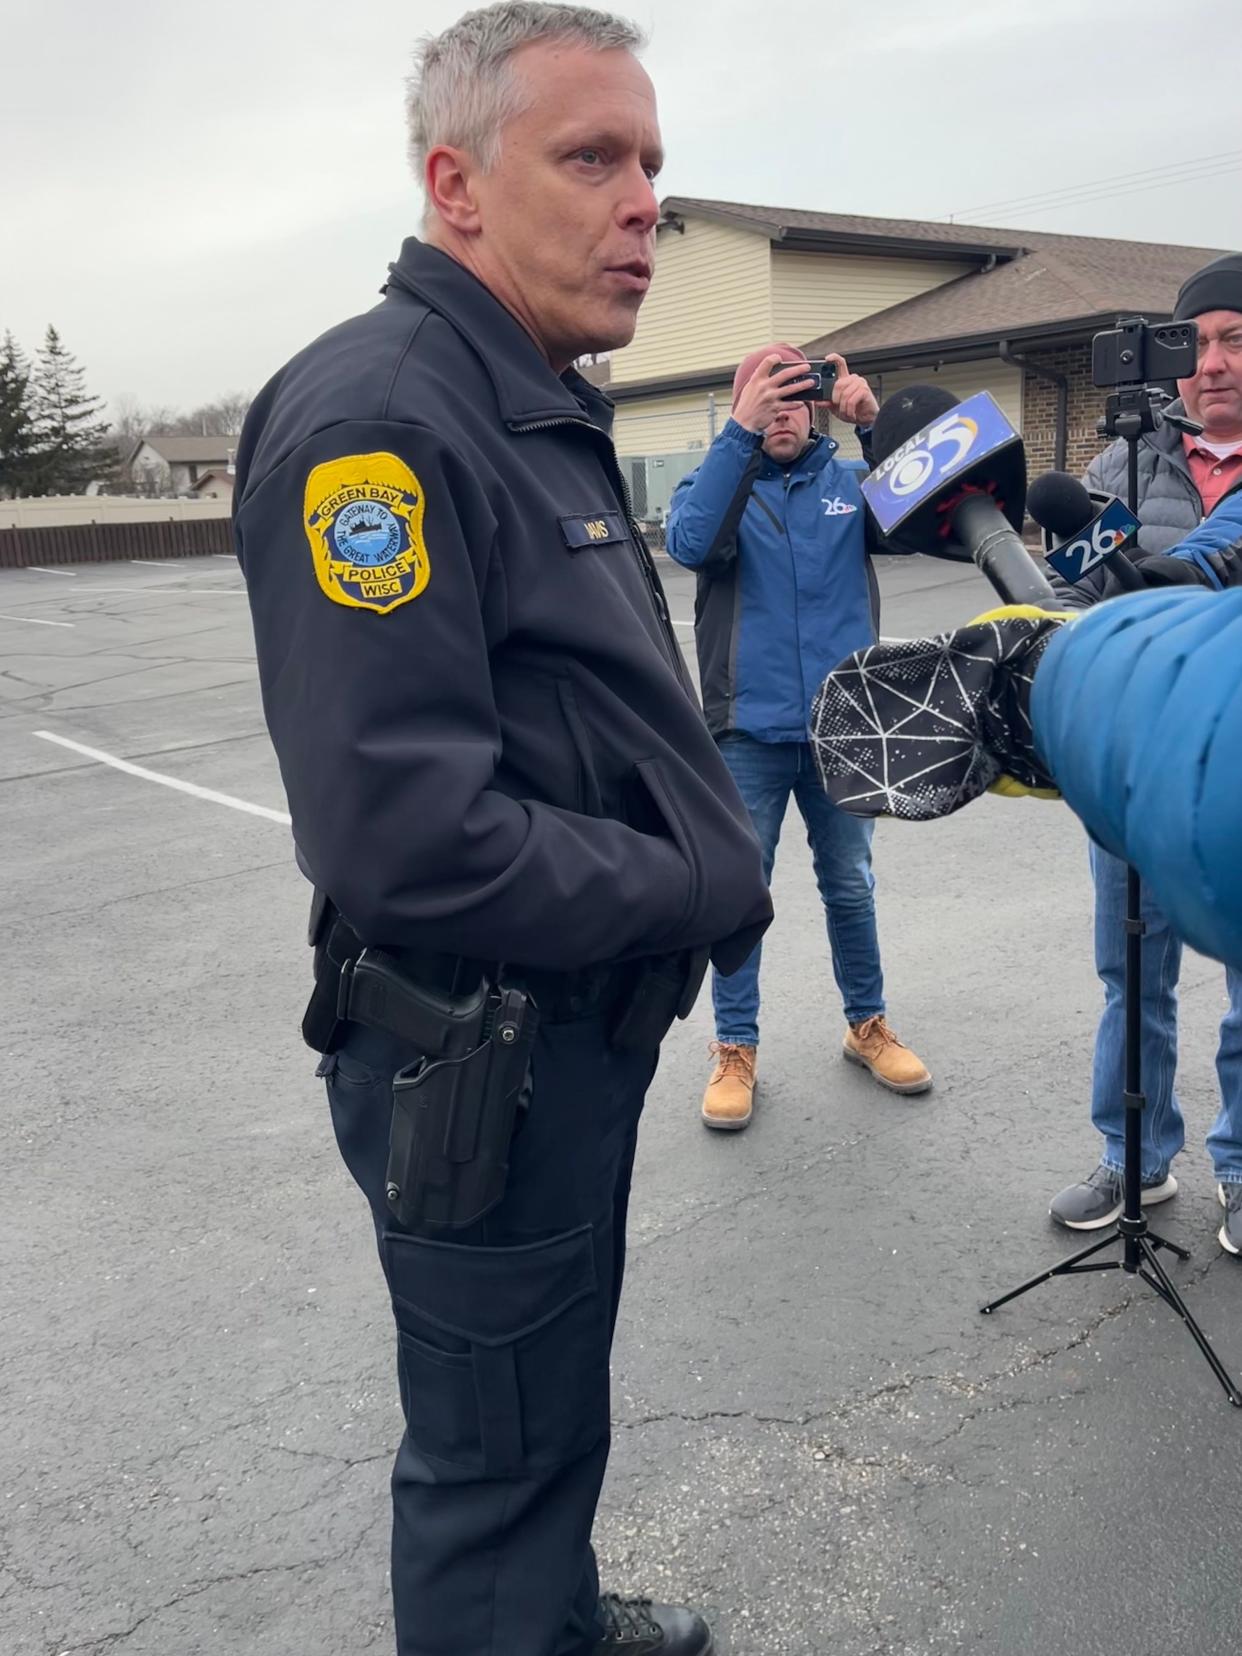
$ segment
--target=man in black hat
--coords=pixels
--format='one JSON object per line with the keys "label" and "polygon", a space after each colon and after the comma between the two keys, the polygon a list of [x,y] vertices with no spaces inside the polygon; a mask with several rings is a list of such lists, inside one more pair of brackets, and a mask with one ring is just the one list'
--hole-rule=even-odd
{"label": "man in black hat", "polygon": [[[1139,555],[1167,553],[1242,484],[1242,255],[1229,253],[1187,278],[1178,295],[1173,318],[1198,323],[1199,355],[1195,376],[1178,382],[1180,400],[1169,405],[1170,419],[1142,438],[1139,450]],[[1100,1163],[1086,1179],[1061,1191],[1050,1204],[1052,1219],[1073,1230],[1091,1230],[1111,1224],[1121,1210],[1124,1127],[1124,981],[1126,870],[1121,861],[1093,845],[1096,968],[1105,988],[1105,1006],[1096,1039],[1091,1120],[1105,1139]],[[1174,1086],[1177,1049],[1177,987],[1183,945],[1145,891],[1142,985],[1142,1070],[1148,1107],[1143,1111],[1142,1180],[1145,1206],[1175,1196],[1178,1186],[1169,1168],[1184,1144],[1185,1128]],[[1242,1256],[1242,971],[1226,970],[1229,1007],[1221,1026],[1217,1065],[1222,1104],[1207,1142],[1224,1214],[1217,1240],[1230,1255]],[[1085,481],[1090,489],[1125,496],[1127,451],[1121,439],[1091,462]],[[1112,576],[1097,577],[1089,602],[1121,591]],[[1203,425],[1199,436],[1187,435],[1175,422],[1183,414]]]}

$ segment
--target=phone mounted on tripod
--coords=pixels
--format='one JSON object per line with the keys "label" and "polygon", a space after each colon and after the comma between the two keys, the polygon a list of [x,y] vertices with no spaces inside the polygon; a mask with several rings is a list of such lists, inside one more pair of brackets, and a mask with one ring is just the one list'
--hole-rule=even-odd
{"label": "phone mounted on tripod", "polygon": [[[1142,317],[1120,319],[1116,327],[1096,334],[1092,341],[1092,379],[1095,386],[1110,390],[1103,415],[1097,423],[1099,434],[1111,438],[1124,437],[1134,442],[1142,433],[1155,431],[1163,419],[1166,406],[1174,399],[1170,383],[1195,376],[1198,364],[1198,330],[1196,321],[1151,324]],[[1197,434],[1203,427],[1188,418],[1177,421],[1180,428]]]}

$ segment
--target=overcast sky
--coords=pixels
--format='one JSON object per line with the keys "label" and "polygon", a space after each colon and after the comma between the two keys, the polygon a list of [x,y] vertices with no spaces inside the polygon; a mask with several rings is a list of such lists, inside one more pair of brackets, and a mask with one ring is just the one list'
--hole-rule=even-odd
{"label": "overcast sky", "polygon": [[[404,160],[402,85],[412,44],[468,9],[458,0],[217,0],[205,9],[147,0],[0,0],[0,321],[32,351],[51,321],[84,365],[95,394],[187,406],[231,389],[255,390],[295,349],[341,318],[369,306],[420,206]],[[1242,249],[1242,122],[1238,101],[1242,4],[1229,0],[774,0],[644,0],[625,9],[653,34],[646,61],[657,87],[668,160],[660,192],[920,219],[956,215],[974,222]],[[1144,177],[1115,185],[1104,199],[1040,210],[995,204],[1200,160],[1172,186],[1138,191]]]}

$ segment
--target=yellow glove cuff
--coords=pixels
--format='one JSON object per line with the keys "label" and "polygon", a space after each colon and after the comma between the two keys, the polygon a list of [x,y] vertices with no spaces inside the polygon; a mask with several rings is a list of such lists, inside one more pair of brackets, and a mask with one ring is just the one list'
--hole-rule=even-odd
{"label": "yellow glove cuff", "polygon": [[1064,622],[1071,618],[1065,612],[1049,611],[1030,604],[1012,604],[999,606],[972,619],[971,625],[992,621],[1012,618]]}
{"label": "yellow glove cuff", "polygon": [[1048,800],[1058,800],[1062,797],[1058,790],[1027,787],[1011,776],[1001,775],[986,791],[1008,798],[1014,798],[1026,796]]}

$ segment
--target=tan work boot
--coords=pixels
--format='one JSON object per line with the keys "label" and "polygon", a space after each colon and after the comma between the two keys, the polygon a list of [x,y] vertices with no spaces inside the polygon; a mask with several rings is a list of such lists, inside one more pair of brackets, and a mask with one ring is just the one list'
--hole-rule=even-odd
{"label": "tan work boot", "polygon": [[704,1124],[711,1128],[723,1130],[740,1130],[749,1125],[753,1112],[753,1098],[756,1082],[757,1050],[755,1046],[713,1042],[710,1049],[717,1057],[717,1064],[705,1090],[701,1113]]}
{"label": "tan work boot", "polygon": [[878,1082],[889,1089],[902,1094],[920,1093],[932,1087],[932,1076],[920,1059],[898,1039],[881,1013],[849,1027],[843,1040],[843,1051],[846,1058],[867,1068]]}

